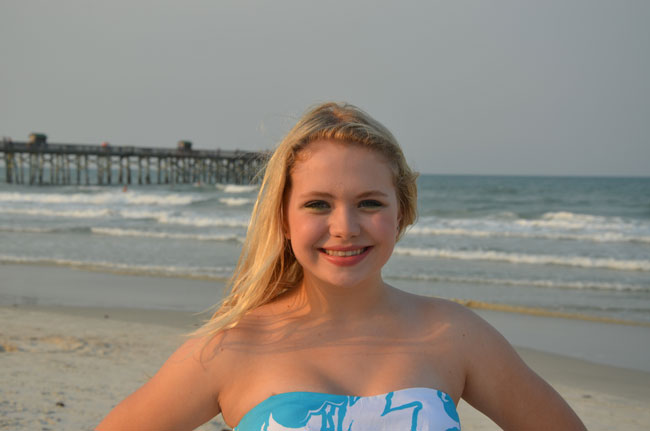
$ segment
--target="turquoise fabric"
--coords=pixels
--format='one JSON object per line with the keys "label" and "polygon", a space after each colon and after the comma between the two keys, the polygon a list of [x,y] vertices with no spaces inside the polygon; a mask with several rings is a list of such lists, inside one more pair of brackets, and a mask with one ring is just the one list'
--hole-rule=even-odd
{"label": "turquoise fabric", "polygon": [[460,423],[454,402],[448,394],[434,389],[426,388],[409,388],[380,395],[364,397],[308,392],[290,392],[271,396],[254,407],[243,417],[235,431],[416,431],[460,431]]}

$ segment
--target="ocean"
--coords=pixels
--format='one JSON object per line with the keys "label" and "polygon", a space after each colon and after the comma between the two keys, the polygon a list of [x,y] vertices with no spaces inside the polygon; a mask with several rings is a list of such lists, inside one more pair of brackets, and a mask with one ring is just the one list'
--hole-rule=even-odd
{"label": "ocean", "polygon": [[[384,269],[385,281],[413,293],[497,304],[502,308],[528,307],[547,311],[650,323],[650,178],[609,178],[422,175],[419,179],[419,219],[396,246],[393,256]],[[231,275],[239,253],[257,190],[257,186],[219,185],[130,186],[125,192],[121,186],[25,186],[0,183],[0,264],[55,265],[97,271],[175,277],[181,290],[184,277],[224,281]],[[0,304],[2,296],[0,265]]]}

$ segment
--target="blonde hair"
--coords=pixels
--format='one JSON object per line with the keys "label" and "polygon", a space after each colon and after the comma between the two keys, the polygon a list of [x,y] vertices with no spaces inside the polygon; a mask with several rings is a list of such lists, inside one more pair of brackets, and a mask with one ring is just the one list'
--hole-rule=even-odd
{"label": "blonde hair", "polygon": [[281,142],[268,160],[241,254],[229,284],[230,292],[221,302],[210,320],[192,335],[214,335],[220,330],[233,327],[247,312],[268,302],[286,290],[298,285],[302,278],[302,268],[294,257],[289,243],[284,234],[284,196],[290,184],[290,175],[299,152],[312,142],[319,140],[331,140],[358,145],[383,155],[393,172],[393,180],[398,200],[400,217],[398,239],[404,233],[405,229],[415,221],[417,214],[417,202],[416,173],[410,169],[396,139],[383,125],[355,106],[330,102],[313,107],[302,117]]}

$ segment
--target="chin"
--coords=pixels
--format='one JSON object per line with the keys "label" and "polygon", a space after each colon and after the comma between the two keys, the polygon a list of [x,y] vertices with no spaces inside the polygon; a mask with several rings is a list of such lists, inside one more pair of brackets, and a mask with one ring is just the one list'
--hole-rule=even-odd
{"label": "chin", "polygon": [[329,277],[325,278],[316,278],[313,280],[317,283],[331,286],[343,289],[351,289],[361,285],[375,282],[375,280],[381,280],[381,277],[376,278],[372,277],[367,278],[355,277]]}

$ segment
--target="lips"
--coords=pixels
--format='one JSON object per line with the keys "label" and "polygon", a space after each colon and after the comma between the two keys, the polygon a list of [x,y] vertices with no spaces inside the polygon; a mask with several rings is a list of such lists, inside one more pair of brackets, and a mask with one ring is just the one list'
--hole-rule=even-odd
{"label": "lips", "polygon": [[346,267],[354,266],[364,260],[373,246],[360,247],[355,245],[351,247],[337,248],[338,249],[328,248],[320,248],[319,250],[327,261],[337,266]]}

